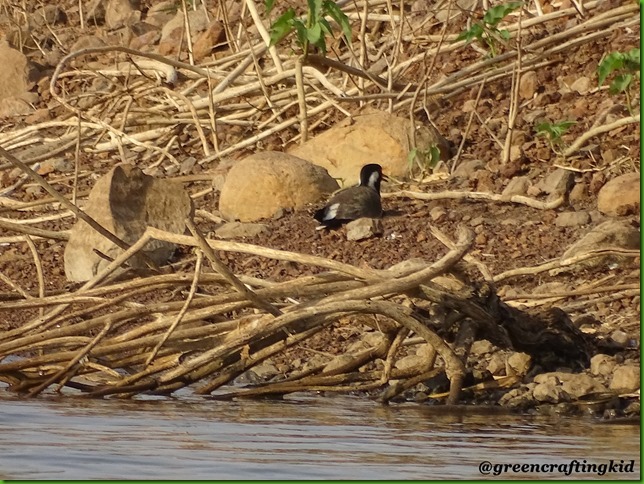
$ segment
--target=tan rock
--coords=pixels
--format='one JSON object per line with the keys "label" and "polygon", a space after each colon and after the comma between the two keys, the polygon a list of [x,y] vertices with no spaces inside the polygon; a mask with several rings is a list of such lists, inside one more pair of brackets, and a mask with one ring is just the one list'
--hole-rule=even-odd
{"label": "tan rock", "polygon": [[24,54],[17,50],[10,47],[6,41],[0,41],[0,65],[2,65],[2,69],[0,69],[0,99],[7,99],[12,98],[21,99],[25,99],[25,94],[34,86],[37,79],[37,73],[29,63]]}
{"label": "tan rock", "polygon": [[[131,244],[137,241],[149,226],[176,233],[183,233],[185,228],[184,220],[191,212],[191,202],[189,196],[181,184],[170,180],[156,179],[144,174],[139,168],[126,164],[116,166],[107,174],[99,179],[90,193],[85,212],[106,228],[125,242]],[[65,273],[70,281],[85,281],[90,279],[106,266],[109,262],[94,252],[97,250],[113,259],[122,254],[122,250],[83,221],[78,221],[73,227],[64,253]],[[158,264],[164,264],[174,251],[174,244],[160,241],[151,241],[144,248],[145,254]],[[138,256],[129,260],[133,267],[140,267],[145,264]]]}
{"label": "tan rock", "polygon": [[208,25],[207,29],[198,36],[193,46],[193,55],[195,60],[199,61],[209,55],[214,47],[225,39],[225,31],[223,23],[217,20],[214,20]]}
{"label": "tan rock", "polygon": [[130,25],[140,20],[141,13],[138,9],[138,2],[130,0],[109,0],[105,9],[105,23],[108,28],[113,30],[125,26]]}
{"label": "tan rock", "polygon": [[522,99],[532,99],[535,93],[537,88],[538,82],[537,76],[535,71],[527,71],[521,76],[519,84],[519,94]]}
{"label": "tan rock", "polygon": [[331,176],[340,180],[343,186],[349,186],[357,183],[360,170],[365,164],[376,163],[381,165],[386,175],[400,178],[407,177],[409,168],[408,156],[412,148],[409,135],[412,128],[416,129],[417,153],[429,150],[432,145],[439,146],[442,161],[450,157],[449,143],[427,126],[413,127],[408,119],[377,111],[372,113],[358,115],[335,126],[290,151],[294,155],[326,168]]}
{"label": "tan rock", "polygon": [[597,204],[599,211],[605,214],[618,216],[639,213],[640,205],[640,173],[628,173],[611,180],[604,185],[599,192]]}
{"label": "tan rock", "polygon": [[238,220],[242,222],[251,222],[271,217],[281,209],[299,209],[311,203],[316,203],[338,189],[338,185],[323,168],[291,155],[284,153],[270,151],[257,153],[237,162],[229,171],[221,191],[219,209],[223,216],[230,220]]}
{"label": "tan rock", "polygon": [[628,365],[619,366],[615,369],[610,385],[610,389],[613,390],[623,392],[631,392],[640,389],[640,368],[635,365]]}
{"label": "tan rock", "polygon": [[378,219],[364,218],[359,218],[361,219],[354,220],[346,224],[346,231],[347,239],[356,241],[370,238],[383,233],[383,228],[382,221]]}

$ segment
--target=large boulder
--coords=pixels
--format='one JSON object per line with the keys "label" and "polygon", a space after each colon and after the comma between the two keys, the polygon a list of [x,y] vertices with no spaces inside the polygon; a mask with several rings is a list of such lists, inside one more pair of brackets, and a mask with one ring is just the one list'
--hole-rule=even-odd
{"label": "large boulder", "polygon": [[[185,229],[184,219],[191,213],[191,202],[188,194],[180,183],[169,180],[154,178],[145,174],[138,168],[128,164],[118,165],[97,181],[90,194],[84,211],[104,227],[130,245],[137,241],[149,226],[176,233],[182,233]],[[110,262],[96,253],[97,250],[114,260],[124,251],[80,219],[73,227],[64,253],[65,273],[69,280],[79,282],[91,279]],[[172,254],[175,248],[174,244],[161,241],[151,241],[144,248],[144,253],[159,265],[164,264]],[[145,264],[140,258],[132,258],[129,263],[136,268]]]}
{"label": "large boulder", "polygon": [[237,162],[229,171],[221,191],[219,209],[223,216],[230,220],[238,220],[242,222],[250,222],[271,217],[283,209],[299,209],[311,203],[316,203],[339,188],[337,182],[329,175],[325,169],[294,156],[285,153],[269,151],[257,153]]}
{"label": "large boulder", "polygon": [[342,181],[344,187],[358,182],[361,167],[370,163],[376,163],[382,165],[384,174],[402,179],[409,174],[409,155],[413,148],[411,134],[415,128],[416,148],[417,154],[429,151],[433,145],[440,149],[440,158],[444,161],[450,158],[450,144],[429,126],[413,126],[409,119],[395,116],[385,112],[377,112],[354,116],[338,124],[290,151],[294,155],[326,168],[330,175]]}
{"label": "large boulder", "polygon": [[609,181],[599,191],[597,203],[598,210],[603,213],[609,215],[626,215],[639,213],[640,207],[640,173],[627,173]]}

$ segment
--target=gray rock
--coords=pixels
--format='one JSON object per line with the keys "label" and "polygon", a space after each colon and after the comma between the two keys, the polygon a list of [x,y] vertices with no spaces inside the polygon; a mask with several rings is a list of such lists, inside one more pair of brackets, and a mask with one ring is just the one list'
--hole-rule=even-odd
{"label": "gray rock", "polygon": [[[610,219],[597,226],[568,248],[560,258],[565,261],[570,258],[592,251],[603,248],[640,249],[640,231],[626,221]],[[619,260],[619,256],[607,256],[602,258],[596,258],[585,261],[582,264],[586,266],[601,264],[614,260]]]}
{"label": "gray rock", "polygon": [[540,189],[547,194],[550,195],[549,199],[555,199],[567,193],[572,187],[574,180],[573,174],[570,171],[558,168],[547,176],[547,177],[538,184]]}
{"label": "gray rock", "polygon": [[217,227],[214,232],[217,237],[223,239],[230,239],[248,237],[253,237],[268,231],[268,227],[266,224],[256,223],[249,223],[229,222]]}
{"label": "gray rock", "polygon": [[[190,197],[181,184],[170,180],[154,178],[144,174],[140,169],[128,164],[116,165],[108,174],[98,180],[90,193],[89,198],[84,210],[100,224],[127,243],[132,244],[137,241],[149,226],[176,233],[183,233],[185,229],[184,221],[191,211]],[[73,227],[64,253],[65,273],[70,281],[85,281],[90,279],[110,263],[94,251],[97,250],[114,260],[124,251],[80,219]],[[175,250],[174,244],[161,241],[150,241],[143,249],[146,255],[158,264],[163,265]],[[129,260],[129,264],[134,267],[144,267],[145,263],[138,255]]]}
{"label": "gray rock", "polygon": [[632,392],[638,390],[640,387],[640,369],[638,366],[629,364],[619,366],[614,370],[610,385],[611,390],[622,392]]}
{"label": "gray rock", "polygon": [[616,362],[614,357],[604,354],[597,354],[592,357],[590,361],[590,370],[591,374],[605,377],[611,374],[616,366]]}
{"label": "gray rock", "polygon": [[343,354],[334,357],[324,368],[323,373],[327,374],[332,373],[350,363],[354,360],[354,356]]}
{"label": "gray rock", "polygon": [[555,221],[555,225],[561,227],[573,227],[578,226],[585,225],[589,224],[591,220],[590,216],[588,212],[581,211],[579,212],[565,212],[559,213]]}
{"label": "gray rock", "polygon": [[346,235],[348,240],[358,241],[370,238],[379,235],[383,234],[383,227],[381,219],[361,218],[346,224]]}
{"label": "gray rock", "polygon": [[395,367],[400,370],[406,370],[414,368],[420,367],[427,364],[427,359],[417,355],[409,355],[396,360]]}
{"label": "gray rock", "polygon": [[503,191],[502,194],[505,197],[510,197],[514,195],[526,195],[530,182],[529,178],[526,176],[516,176],[511,179],[508,184]]}
{"label": "gray rock", "polygon": [[292,155],[270,151],[268,152],[259,152],[237,162],[229,171],[221,191],[218,210],[229,220],[238,220],[242,222],[251,222],[271,217],[280,209],[300,209],[311,203],[317,203],[339,188],[337,182],[322,168]]}
{"label": "gray rock", "polygon": [[606,215],[619,216],[639,213],[640,207],[640,173],[627,173],[607,182],[601,189],[598,194],[597,205],[598,210]]}
{"label": "gray rock", "polygon": [[456,178],[467,179],[477,171],[480,170],[485,169],[485,163],[481,160],[468,160],[459,163],[453,173],[452,176]]}

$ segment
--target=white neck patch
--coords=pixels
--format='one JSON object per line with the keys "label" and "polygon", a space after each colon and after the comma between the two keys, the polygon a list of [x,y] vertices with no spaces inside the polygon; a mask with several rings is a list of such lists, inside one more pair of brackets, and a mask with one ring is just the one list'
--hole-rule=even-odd
{"label": "white neck patch", "polygon": [[376,171],[371,174],[368,181],[368,186],[374,189],[375,191],[376,187],[376,183],[380,180],[380,173]]}

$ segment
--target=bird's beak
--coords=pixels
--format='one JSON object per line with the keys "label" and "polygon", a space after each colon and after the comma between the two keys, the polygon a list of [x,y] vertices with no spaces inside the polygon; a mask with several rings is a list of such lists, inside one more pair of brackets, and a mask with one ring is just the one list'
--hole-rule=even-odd
{"label": "bird's beak", "polygon": [[382,175],[382,180],[386,181],[390,181],[389,177],[387,175],[383,174]]}

